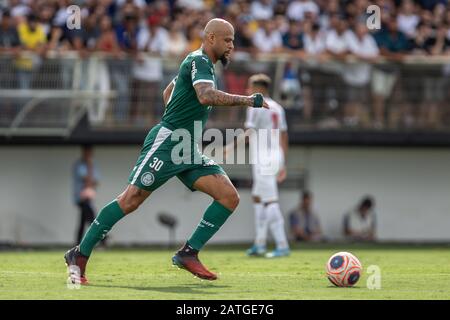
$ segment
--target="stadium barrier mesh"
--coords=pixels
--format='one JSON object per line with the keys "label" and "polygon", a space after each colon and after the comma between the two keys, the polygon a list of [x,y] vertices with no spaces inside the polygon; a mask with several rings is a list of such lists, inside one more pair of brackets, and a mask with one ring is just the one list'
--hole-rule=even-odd
{"label": "stadium barrier mesh", "polygon": [[[291,130],[351,129],[396,130],[422,129],[445,130],[450,127],[450,61],[446,58],[433,58],[421,59],[412,57],[401,63],[379,62],[371,64],[354,60],[321,62],[316,60],[301,60],[282,55],[254,57],[243,53],[236,53],[232,62],[226,70],[217,65],[219,89],[236,94],[245,94],[248,77],[255,73],[267,73],[272,80],[271,96],[285,106]],[[68,53],[63,56],[50,56],[44,59],[31,53],[23,52],[18,56],[0,55],[0,135],[50,135],[57,134],[68,135],[82,117],[86,114],[91,126],[98,128],[129,128],[144,129],[157,122],[165,111],[161,92],[177,73],[181,59],[157,57],[143,54],[136,59],[126,57],[121,59],[94,53],[86,58],[81,58],[75,53]],[[245,116],[245,108],[216,108],[211,114],[208,127],[225,128],[242,127]]]}

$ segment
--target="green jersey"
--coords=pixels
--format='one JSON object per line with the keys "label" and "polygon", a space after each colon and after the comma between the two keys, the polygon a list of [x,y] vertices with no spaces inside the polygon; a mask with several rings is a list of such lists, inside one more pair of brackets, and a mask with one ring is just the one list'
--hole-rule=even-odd
{"label": "green jersey", "polygon": [[[194,134],[194,127],[204,128],[211,106],[202,105],[197,97],[194,85],[201,82],[211,83],[216,88],[216,81],[213,65],[207,55],[200,49],[189,54],[181,64],[177,77],[173,80],[174,86],[161,122],[152,128],[147,136],[136,164],[129,177],[129,183],[145,190],[154,191],[174,176],[180,179],[190,190],[195,191],[194,184],[197,179],[203,176],[215,174],[227,175],[220,166],[200,152],[197,139],[202,139]],[[191,136],[190,150],[178,149],[179,139],[173,135],[175,129],[187,129]],[[201,135],[203,132],[195,132]]]}
{"label": "green jersey", "polygon": [[203,130],[212,106],[206,106],[201,104],[198,99],[194,87],[195,84],[202,82],[212,83],[215,89],[217,87],[214,66],[208,57],[201,48],[188,54],[180,66],[178,75],[173,80],[174,86],[170,97],[167,103],[166,109],[161,121],[162,125],[166,126],[172,130],[179,129],[185,129],[189,131],[194,140],[194,121],[201,121]]}

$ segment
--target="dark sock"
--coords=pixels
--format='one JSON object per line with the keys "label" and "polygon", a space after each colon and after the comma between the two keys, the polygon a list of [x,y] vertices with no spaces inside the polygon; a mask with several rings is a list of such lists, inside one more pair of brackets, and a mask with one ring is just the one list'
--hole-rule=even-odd
{"label": "dark sock", "polygon": [[214,202],[209,206],[205,212],[203,217],[197,228],[191,237],[188,241],[188,244],[195,250],[199,251],[220,228],[231,215],[232,211],[225,207],[220,203],[216,201],[212,201]]}
{"label": "dark sock", "polygon": [[93,222],[84,236],[79,246],[80,251],[83,256],[89,257],[93,249],[98,242],[104,239],[106,235],[117,222],[125,216],[118,203],[116,199],[103,208]]}

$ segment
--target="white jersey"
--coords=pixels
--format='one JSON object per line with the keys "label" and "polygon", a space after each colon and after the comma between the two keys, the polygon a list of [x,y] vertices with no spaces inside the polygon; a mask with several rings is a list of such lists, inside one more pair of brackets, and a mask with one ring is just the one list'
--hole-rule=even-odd
{"label": "white jersey", "polygon": [[[264,97],[269,107],[268,109],[264,108],[257,108],[249,107],[247,110],[247,117],[244,125],[246,129],[255,129],[257,134],[256,136],[257,140],[253,140],[251,136],[251,143],[250,147],[253,154],[252,159],[253,163],[255,163],[255,156],[264,157],[264,154],[268,155],[274,152],[282,153],[281,147],[279,143],[279,139],[280,135],[274,135],[273,129],[279,130],[279,133],[287,130],[286,118],[284,109],[275,101],[268,97]],[[264,137],[267,141],[261,141]],[[278,139],[278,141],[273,141],[274,139]]]}
{"label": "white jersey", "polygon": [[275,101],[268,97],[264,97],[265,101],[269,104],[269,109],[263,108],[257,108],[249,107],[247,110],[247,115],[245,123],[245,128],[264,129],[280,129],[280,131],[287,131],[287,126],[284,109]]}
{"label": "white jersey", "polygon": [[[250,129],[255,129],[257,140],[250,138],[251,157],[252,163],[253,183],[252,194],[261,198],[263,202],[277,201],[278,197],[278,191],[277,187],[276,176],[279,170],[284,164],[284,158],[279,141],[280,135],[273,135],[272,129],[279,130],[278,132],[287,131],[287,124],[284,110],[277,102],[267,97],[263,97],[270,107],[268,109],[262,108],[248,108],[245,124],[245,128]],[[267,138],[267,143],[261,143],[261,138]],[[273,141],[273,139],[278,139],[278,141]]]}

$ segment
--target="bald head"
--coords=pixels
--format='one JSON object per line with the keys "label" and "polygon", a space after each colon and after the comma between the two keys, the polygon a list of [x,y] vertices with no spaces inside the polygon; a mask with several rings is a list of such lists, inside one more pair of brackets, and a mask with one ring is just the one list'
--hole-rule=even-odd
{"label": "bald head", "polygon": [[234,34],[234,29],[232,25],[227,21],[223,19],[217,18],[210,20],[205,27],[204,32],[205,35],[214,34],[218,35],[222,35],[227,33]]}
{"label": "bald head", "polygon": [[214,63],[218,60],[222,62],[224,66],[228,65],[230,55],[234,47],[233,43],[234,39],[234,29],[232,25],[227,21],[223,19],[216,18],[210,20],[205,27],[204,32],[203,47]]}

